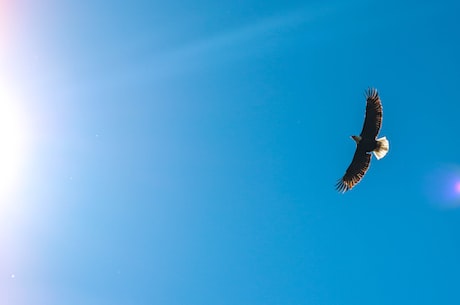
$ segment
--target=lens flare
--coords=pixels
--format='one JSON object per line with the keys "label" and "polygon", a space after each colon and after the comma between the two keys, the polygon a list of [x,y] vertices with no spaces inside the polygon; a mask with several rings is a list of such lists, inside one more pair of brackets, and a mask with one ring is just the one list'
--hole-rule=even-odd
{"label": "lens flare", "polygon": [[427,176],[426,183],[426,192],[431,202],[435,205],[442,208],[456,208],[460,207],[460,165],[442,165]]}
{"label": "lens flare", "polygon": [[458,194],[460,194],[460,181],[456,181],[455,186],[455,192]]}

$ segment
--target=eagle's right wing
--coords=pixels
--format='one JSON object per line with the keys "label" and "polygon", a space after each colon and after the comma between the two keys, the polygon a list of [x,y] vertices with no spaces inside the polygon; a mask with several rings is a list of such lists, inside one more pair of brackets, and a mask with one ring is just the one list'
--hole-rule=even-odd
{"label": "eagle's right wing", "polygon": [[343,193],[353,188],[357,184],[359,183],[370,166],[371,154],[364,151],[357,146],[353,159],[351,163],[347,169],[343,177],[337,182],[336,187],[338,191]]}

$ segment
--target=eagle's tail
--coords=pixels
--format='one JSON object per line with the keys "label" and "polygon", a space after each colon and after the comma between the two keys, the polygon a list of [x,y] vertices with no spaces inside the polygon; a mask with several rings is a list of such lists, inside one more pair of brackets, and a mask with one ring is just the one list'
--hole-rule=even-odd
{"label": "eagle's tail", "polygon": [[387,153],[389,150],[389,141],[385,138],[387,137],[383,137],[379,139],[377,139],[377,147],[373,152],[376,158],[379,159],[383,158]]}

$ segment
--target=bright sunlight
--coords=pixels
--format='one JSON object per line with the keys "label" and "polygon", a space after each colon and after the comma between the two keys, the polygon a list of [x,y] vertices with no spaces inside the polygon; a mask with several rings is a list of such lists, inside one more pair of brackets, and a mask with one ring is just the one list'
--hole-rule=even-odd
{"label": "bright sunlight", "polygon": [[10,96],[4,94],[6,92],[0,92],[0,201],[2,201],[14,190],[18,187],[19,178],[25,164],[27,145],[26,120],[16,100]]}

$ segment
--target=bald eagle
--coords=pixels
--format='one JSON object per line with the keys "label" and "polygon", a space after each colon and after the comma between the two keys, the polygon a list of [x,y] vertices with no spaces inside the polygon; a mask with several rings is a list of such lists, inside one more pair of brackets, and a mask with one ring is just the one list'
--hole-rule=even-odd
{"label": "bald eagle", "polygon": [[366,110],[364,123],[360,136],[350,136],[356,143],[356,149],[351,163],[347,169],[343,177],[337,182],[336,187],[337,190],[342,193],[352,189],[355,185],[359,183],[369,168],[371,159],[371,153],[373,153],[377,159],[383,158],[387,153],[389,149],[389,141],[384,137],[377,139],[377,136],[380,130],[382,122],[382,107],[380,98],[377,90],[373,88],[370,88],[365,91],[366,101]]}

